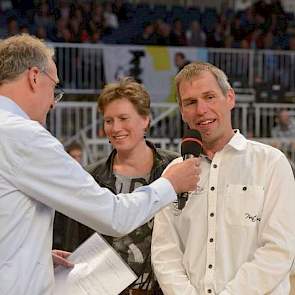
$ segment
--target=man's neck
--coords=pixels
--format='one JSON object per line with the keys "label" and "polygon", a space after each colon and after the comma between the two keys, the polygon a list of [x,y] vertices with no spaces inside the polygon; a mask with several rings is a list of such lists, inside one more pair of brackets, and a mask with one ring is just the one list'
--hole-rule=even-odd
{"label": "man's neck", "polygon": [[234,130],[231,130],[228,135],[223,137],[219,140],[214,142],[209,142],[203,141],[203,150],[205,154],[211,160],[212,160],[216,152],[221,151],[224,147],[231,139],[234,135]]}

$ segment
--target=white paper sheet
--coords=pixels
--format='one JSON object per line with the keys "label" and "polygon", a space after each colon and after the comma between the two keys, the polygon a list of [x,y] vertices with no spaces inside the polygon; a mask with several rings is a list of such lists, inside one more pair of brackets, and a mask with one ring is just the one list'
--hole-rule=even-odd
{"label": "white paper sheet", "polygon": [[135,274],[116,252],[107,242],[96,233],[95,233],[75,250],[69,257],[69,261],[75,263],[74,268],[67,269],[60,266],[55,268],[55,286],[54,295],[117,295],[133,282],[137,278]]}

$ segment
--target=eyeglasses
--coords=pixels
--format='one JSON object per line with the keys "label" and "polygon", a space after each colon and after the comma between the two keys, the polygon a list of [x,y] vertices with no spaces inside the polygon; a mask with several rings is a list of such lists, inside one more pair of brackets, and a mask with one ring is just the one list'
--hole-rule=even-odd
{"label": "eyeglasses", "polygon": [[61,100],[65,92],[64,91],[58,83],[59,82],[57,82],[44,70],[40,71],[43,72],[49,79],[55,83],[54,96],[54,102],[57,103]]}

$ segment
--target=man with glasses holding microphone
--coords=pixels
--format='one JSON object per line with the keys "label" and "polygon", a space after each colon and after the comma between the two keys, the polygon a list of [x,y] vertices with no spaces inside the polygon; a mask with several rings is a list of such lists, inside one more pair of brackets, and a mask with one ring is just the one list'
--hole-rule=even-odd
{"label": "man with glasses holding microphone", "polygon": [[[126,234],[147,221],[160,209],[176,199],[176,193],[194,190],[199,179],[199,162],[196,158],[188,160],[167,170],[163,176],[150,185],[137,189],[134,193],[114,195],[106,189],[100,187],[84,169],[64,151],[63,146],[44,127],[48,111],[62,98],[63,92],[61,88],[57,87],[59,82],[56,66],[53,60],[53,51],[37,38],[24,34],[8,38],[0,42],[0,153],[1,157],[0,178],[0,295],[47,295],[53,292],[54,282],[51,251],[52,243],[52,227],[55,210],[81,222],[99,232],[108,235],[118,236]],[[63,252],[54,251],[53,262],[67,265]]]}

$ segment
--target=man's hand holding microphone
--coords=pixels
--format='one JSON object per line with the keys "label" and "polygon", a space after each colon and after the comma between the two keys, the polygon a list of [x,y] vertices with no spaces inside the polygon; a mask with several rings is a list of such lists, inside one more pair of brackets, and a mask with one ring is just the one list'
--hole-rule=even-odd
{"label": "man's hand holding microphone", "polygon": [[199,180],[200,169],[199,164],[200,166],[200,159],[196,158],[192,158],[183,161],[182,163],[178,163],[170,167],[164,172],[162,176],[170,181],[176,193],[181,193],[190,191],[194,191],[197,187],[197,184]]}
{"label": "man's hand holding microphone", "polygon": [[178,195],[178,209],[182,210],[184,207],[188,196],[188,192],[193,191],[197,189],[197,184],[200,178],[200,161],[199,156],[202,150],[202,140],[201,136],[199,132],[195,130],[186,130],[181,145],[181,152],[184,162],[176,164],[170,167],[164,172],[162,176],[168,179],[172,184],[175,190]]}

